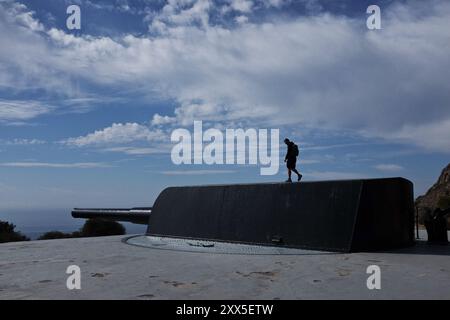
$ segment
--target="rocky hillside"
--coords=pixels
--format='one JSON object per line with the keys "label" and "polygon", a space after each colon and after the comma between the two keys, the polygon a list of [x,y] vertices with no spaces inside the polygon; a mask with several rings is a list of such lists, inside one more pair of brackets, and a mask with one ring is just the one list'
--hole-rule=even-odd
{"label": "rocky hillside", "polygon": [[[427,208],[433,210],[438,207],[446,207],[450,205],[450,164],[448,164],[443,170],[437,182],[429,189],[425,195],[421,196],[416,199],[416,206],[419,212],[419,221],[423,224],[423,217]],[[450,225],[450,218],[449,220],[449,227]]]}

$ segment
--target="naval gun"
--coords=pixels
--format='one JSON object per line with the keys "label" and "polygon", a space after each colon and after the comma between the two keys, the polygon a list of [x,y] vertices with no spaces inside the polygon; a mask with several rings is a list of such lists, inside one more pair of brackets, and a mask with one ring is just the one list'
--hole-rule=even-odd
{"label": "naval gun", "polygon": [[72,218],[92,219],[99,218],[107,220],[119,221],[124,222],[130,222],[136,224],[140,224],[147,225],[149,220],[152,209],[152,207],[137,207],[129,209],[117,209],[105,208],[101,209],[87,208],[74,208],[72,211]]}
{"label": "naval gun", "polygon": [[102,218],[119,221],[125,221],[147,225],[146,235],[150,236],[217,241],[236,243],[341,252],[372,251],[391,249],[414,245],[414,208],[413,185],[411,181],[400,177],[392,178],[318,181],[294,183],[263,183],[170,187],[163,190],[159,195],[151,208],[115,209],[73,209],[72,216],[76,218]]}

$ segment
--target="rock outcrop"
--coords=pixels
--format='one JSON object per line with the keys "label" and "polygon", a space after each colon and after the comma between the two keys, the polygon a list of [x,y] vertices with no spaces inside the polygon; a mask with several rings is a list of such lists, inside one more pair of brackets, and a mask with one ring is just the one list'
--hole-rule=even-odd
{"label": "rock outcrop", "polygon": [[[419,213],[419,222],[423,224],[423,220],[425,215],[428,210],[434,211],[436,208],[441,207],[441,209],[447,209],[442,207],[450,205],[450,163],[443,169],[438,181],[426,192],[426,194],[417,198],[415,203]],[[448,226],[450,230],[450,217],[448,217]]]}

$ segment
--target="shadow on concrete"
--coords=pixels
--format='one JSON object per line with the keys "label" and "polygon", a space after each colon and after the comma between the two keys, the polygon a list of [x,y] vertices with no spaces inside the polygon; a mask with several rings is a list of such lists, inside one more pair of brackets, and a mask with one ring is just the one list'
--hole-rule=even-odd
{"label": "shadow on concrete", "polygon": [[435,255],[450,256],[450,244],[445,245],[445,244],[441,245],[435,244],[430,244],[423,240],[416,240],[415,246],[400,249],[384,251],[378,251],[384,253],[403,254],[407,254],[428,255]]}

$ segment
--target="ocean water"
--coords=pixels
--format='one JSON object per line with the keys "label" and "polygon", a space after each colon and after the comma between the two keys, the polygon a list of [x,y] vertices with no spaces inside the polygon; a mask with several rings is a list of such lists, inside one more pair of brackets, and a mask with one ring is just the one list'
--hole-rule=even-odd
{"label": "ocean water", "polygon": [[[7,221],[16,225],[16,231],[19,231],[28,237],[33,241],[43,234],[50,231],[59,231],[67,233],[73,232],[79,230],[83,225],[86,219],[74,219],[71,215],[71,209],[50,209],[0,209],[0,220]],[[146,225],[140,225],[124,222],[120,222],[125,228],[127,234],[144,234],[146,230]]]}

